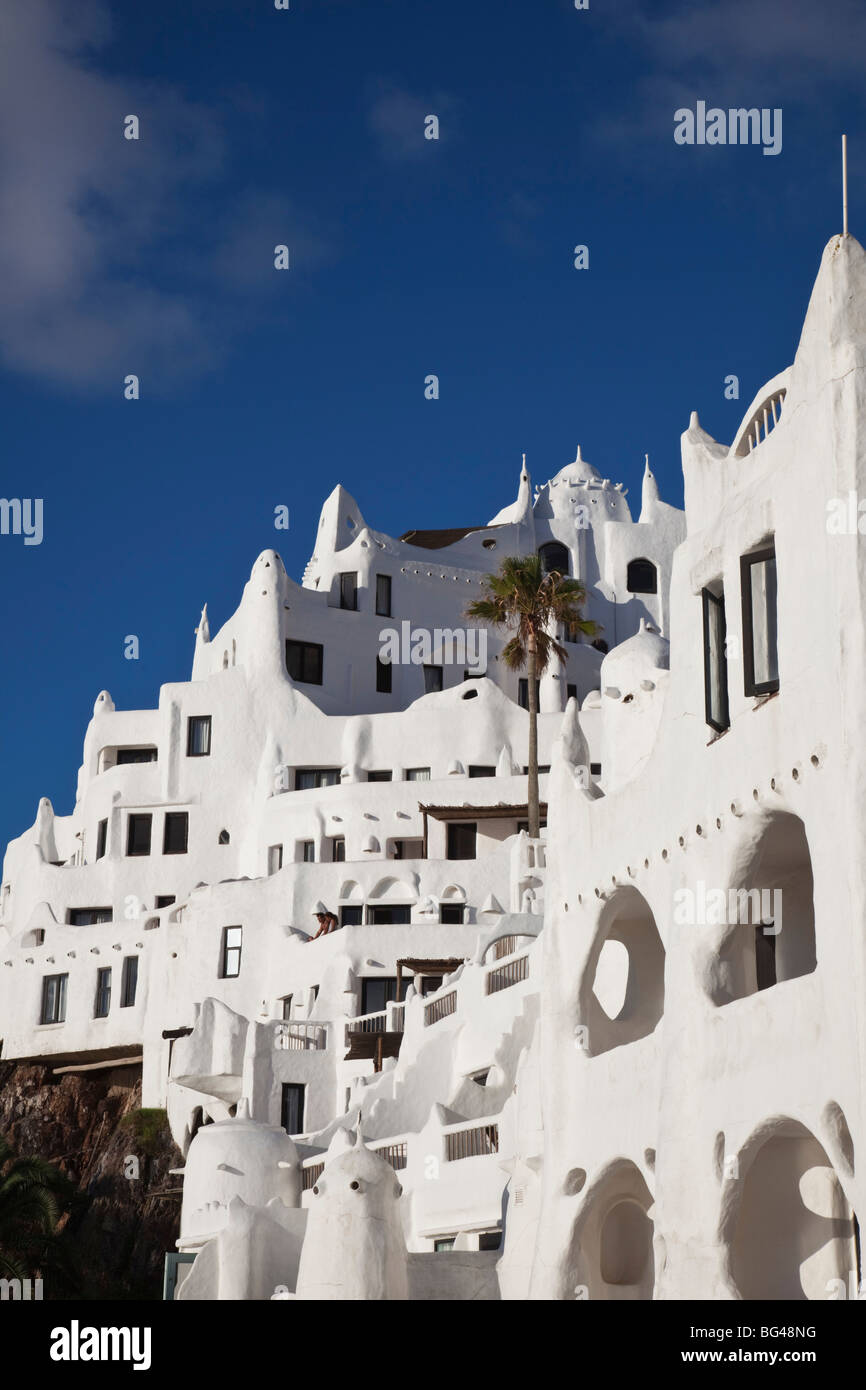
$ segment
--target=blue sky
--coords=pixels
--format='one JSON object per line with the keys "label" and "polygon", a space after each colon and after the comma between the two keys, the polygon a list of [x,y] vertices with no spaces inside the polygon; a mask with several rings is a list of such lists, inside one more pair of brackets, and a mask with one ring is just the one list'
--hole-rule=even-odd
{"label": "blue sky", "polygon": [[[700,4],[596,0],[583,12],[566,0],[293,0],[287,13],[266,0],[4,1],[0,25],[0,495],[44,500],[43,544],[1,535],[0,845],[31,823],[40,795],[71,811],[82,738],[97,692],[108,687],[119,707],[154,706],[161,682],[188,678],[198,612],[207,600],[213,628],[233,611],[256,554],[273,544],[300,579],[323,498],[342,480],[372,524],[387,531],[484,522],[514,496],[522,451],[537,482],[574,457],[575,449],[636,496],[647,450],[666,499],[682,503],[678,440],[694,407],[712,434],[729,441],[754,391],[791,361],[823,244],[840,229],[839,133],[850,136],[851,231],[864,230],[866,6],[850,0],[701,0]],[[783,108],[783,152],[766,158],[760,148],[676,146],[673,111],[696,103]],[[122,399],[126,373],[140,375],[141,400]],[[291,270],[273,270],[275,244],[290,246]],[[291,531],[273,531],[276,505],[290,507]],[[123,140],[123,118],[139,115],[141,139]],[[740,401],[723,398],[726,374],[740,376]],[[589,270],[573,269],[574,245],[590,247]],[[140,660],[123,659],[125,635],[140,637]],[[440,140],[423,139],[424,116],[439,116]],[[426,374],[439,375],[440,399],[424,400]]]}

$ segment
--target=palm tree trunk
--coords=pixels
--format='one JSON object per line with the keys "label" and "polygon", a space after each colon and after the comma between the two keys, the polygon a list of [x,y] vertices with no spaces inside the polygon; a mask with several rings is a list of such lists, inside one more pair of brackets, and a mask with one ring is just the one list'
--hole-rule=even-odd
{"label": "palm tree trunk", "polygon": [[529,634],[527,668],[528,680],[529,737],[528,780],[528,833],[531,838],[538,838],[540,831],[537,726],[538,703],[536,673],[536,650],[534,634]]}

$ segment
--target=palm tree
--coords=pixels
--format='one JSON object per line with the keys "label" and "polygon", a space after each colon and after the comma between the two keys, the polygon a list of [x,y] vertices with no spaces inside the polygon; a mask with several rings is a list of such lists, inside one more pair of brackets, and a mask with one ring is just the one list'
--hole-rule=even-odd
{"label": "palm tree", "polygon": [[527,669],[529,725],[528,828],[529,837],[537,838],[540,830],[537,734],[537,683],[554,656],[564,665],[568,653],[549,631],[557,624],[564,624],[588,636],[593,636],[600,630],[597,623],[583,618],[581,610],[587,596],[584,586],[555,569],[545,572],[540,556],[504,558],[497,573],[486,575],[482,581],[482,597],[468,605],[465,617],[489,624],[498,629],[515,629],[501,656],[509,670]]}
{"label": "palm tree", "polygon": [[60,1219],[75,1205],[77,1189],[69,1179],[49,1162],[35,1157],[19,1157],[5,1137],[0,1133],[0,1277],[24,1280],[51,1270],[65,1284],[74,1278],[69,1252],[57,1229]]}

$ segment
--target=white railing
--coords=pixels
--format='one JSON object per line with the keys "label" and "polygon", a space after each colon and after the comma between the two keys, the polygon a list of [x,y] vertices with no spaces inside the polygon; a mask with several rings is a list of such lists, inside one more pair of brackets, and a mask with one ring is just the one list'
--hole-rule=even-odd
{"label": "white railing", "polygon": [[445,1162],[451,1162],[473,1157],[497,1154],[499,1150],[499,1122],[481,1123],[447,1129],[443,1133],[445,1145]]}
{"label": "white railing", "polygon": [[489,995],[511,987],[528,978],[529,974],[529,955],[524,955],[503,963],[488,971],[486,978],[485,993]]}
{"label": "white railing", "polygon": [[327,1043],[327,1024],[316,1022],[293,1021],[277,1024],[275,1046],[281,1050],[325,1050]]}

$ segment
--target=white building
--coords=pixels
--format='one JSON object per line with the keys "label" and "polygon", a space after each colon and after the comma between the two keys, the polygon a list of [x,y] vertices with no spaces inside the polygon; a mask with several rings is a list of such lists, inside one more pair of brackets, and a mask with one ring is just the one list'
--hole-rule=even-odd
{"label": "white building", "polygon": [[[195,1260],[180,1293],[192,1298],[676,1298],[837,1298],[859,1283],[857,1144],[863,1131],[864,937],[862,718],[866,573],[859,546],[857,496],[866,496],[866,255],[848,236],[827,245],[794,364],[755,396],[730,447],[713,442],[694,417],[683,438],[686,513],[662,503],[648,467],[637,523],[624,494],[579,457],[532,494],[524,468],[517,501],[482,526],[391,538],[371,529],[342,487],[327,500],[301,587],[271,549],[257,559],[237,611],[212,638],[203,612],[190,682],[163,687],[157,711],[118,712],[103,691],[86,734],[74,813],[60,818],[42,801],[33,827],[7,848],[0,899],[0,1030],[3,1058],[53,1058],[72,1066],[141,1057],[145,1105],[165,1105],[186,1161],[180,1253]],[[536,842],[526,836],[527,689],[499,664],[500,638],[478,651],[462,612],[501,557],[537,551],[582,580],[609,649],[569,642],[567,667],[541,679],[539,737],[550,829]],[[341,928],[310,942],[320,906],[336,914]],[[376,659],[389,629],[391,664]]]}

